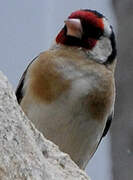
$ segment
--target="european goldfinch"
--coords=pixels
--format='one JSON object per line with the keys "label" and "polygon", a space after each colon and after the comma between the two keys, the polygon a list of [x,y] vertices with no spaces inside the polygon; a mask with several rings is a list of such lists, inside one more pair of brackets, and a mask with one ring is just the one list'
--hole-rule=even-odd
{"label": "european goldfinch", "polygon": [[25,71],[19,83],[16,93],[18,102],[29,119],[35,124],[36,128],[42,132],[45,136],[59,146],[61,150],[69,154],[71,157],[80,168],[84,169],[97,148],[103,136],[105,136],[110,126],[113,113],[115,98],[115,90],[114,73],[116,61],[116,46],[114,33],[111,26],[103,15],[93,10],[88,10],[79,10],[72,13],[64,22],[65,24],[55,39],[54,43],[47,51],[43,52],[31,62]]}

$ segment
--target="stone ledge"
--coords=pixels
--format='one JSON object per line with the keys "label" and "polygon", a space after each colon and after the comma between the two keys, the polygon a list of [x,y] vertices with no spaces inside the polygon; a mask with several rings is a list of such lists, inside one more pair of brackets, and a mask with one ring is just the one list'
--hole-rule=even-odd
{"label": "stone ledge", "polygon": [[0,72],[0,180],[90,180],[88,176],[86,175],[84,171],[80,170],[76,164],[72,161],[68,155],[60,151],[58,147],[54,144],[48,140],[44,138],[42,134],[35,129],[34,125],[30,122],[22,111],[16,100],[16,98],[11,86],[8,81],[6,77]]}

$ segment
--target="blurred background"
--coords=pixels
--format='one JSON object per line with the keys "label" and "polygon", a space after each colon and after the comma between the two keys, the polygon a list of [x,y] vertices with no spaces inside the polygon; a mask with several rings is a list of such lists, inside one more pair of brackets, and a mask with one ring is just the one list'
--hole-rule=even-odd
{"label": "blurred background", "polygon": [[133,114],[133,65],[133,53],[132,49],[133,45],[133,0],[123,0],[122,2],[119,0],[83,0],[85,1],[77,0],[69,1],[61,0],[38,0],[40,1],[32,0],[25,0],[21,1],[15,0],[10,1],[8,0],[0,0],[1,3],[0,8],[0,61],[0,70],[4,72],[15,89],[24,70],[31,60],[42,51],[46,50],[54,39],[60,29],[63,25],[64,19],[73,11],[83,8],[95,9],[104,14],[110,21],[114,28],[118,38],[118,61],[116,73],[117,95],[115,109],[115,117],[113,121],[110,133],[106,138],[104,138],[97,151],[87,166],[86,171],[92,180],[133,180],[133,124],[132,120]]}

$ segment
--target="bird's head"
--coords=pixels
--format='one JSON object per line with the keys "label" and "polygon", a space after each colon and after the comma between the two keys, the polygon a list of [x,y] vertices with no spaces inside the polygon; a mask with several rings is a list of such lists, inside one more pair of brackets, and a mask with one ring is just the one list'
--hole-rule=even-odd
{"label": "bird's head", "polygon": [[69,46],[73,46],[83,48],[88,54],[92,59],[94,59],[100,63],[102,63],[107,64],[112,63],[116,56],[116,46],[114,33],[112,27],[104,16],[96,11],[92,10],[88,10],[84,9],[86,10],[79,10],[72,13],[64,22],[65,22],[65,26],[63,28],[59,33],[56,38],[56,43]]}

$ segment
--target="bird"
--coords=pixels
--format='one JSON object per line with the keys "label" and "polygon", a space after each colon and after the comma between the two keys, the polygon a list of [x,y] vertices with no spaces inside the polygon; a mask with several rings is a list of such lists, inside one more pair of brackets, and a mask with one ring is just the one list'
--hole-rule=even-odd
{"label": "bird", "polygon": [[24,72],[19,82],[16,92],[17,100],[25,114],[33,123],[38,130],[43,133],[45,137],[57,144],[62,151],[69,154],[73,161],[82,169],[84,169],[97,149],[102,139],[107,133],[110,127],[113,118],[115,99],[115,79],[114,75],[117,59],[116,60],[117,55],[115,35],[112,26],[104,15],[95,10],[85,9],[80,9],[73,12],[64,20],[64,24],[48,50],[40,53],[37,57],[33,59]]}

